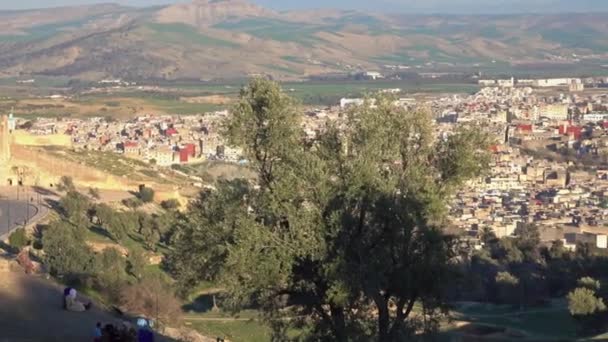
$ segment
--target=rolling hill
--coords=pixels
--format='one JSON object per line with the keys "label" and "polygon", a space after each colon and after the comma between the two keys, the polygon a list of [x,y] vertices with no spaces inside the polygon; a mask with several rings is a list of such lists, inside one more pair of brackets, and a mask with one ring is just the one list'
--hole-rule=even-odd
{"label": "rolling hill", "polygon": [[133,8],[110,4],[37,10],[0,12],[0,77],[23,77],[33,75],[62,76],[94,80],[110,77],[130,79],[202,79],[243,77],[252,74],[265,73],[284,79],[298,79],[317,74],[377,69],[401,65],[403,69],[443,70],[484,66],[507,69],[521,65],[558,64],[567,66],[585,63],[600,65],[608,61],[608,14],[486,15],[423,15],[369,14],[355,11],[311,10],[278,12],[260,7],[242,0],[194,0],[193,2],[161,7]]}

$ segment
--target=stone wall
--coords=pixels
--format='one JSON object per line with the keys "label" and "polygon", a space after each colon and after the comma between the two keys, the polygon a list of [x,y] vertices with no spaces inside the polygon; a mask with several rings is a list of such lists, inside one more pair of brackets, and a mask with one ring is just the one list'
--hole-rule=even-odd
{"label": "stone wall", "polygon": [[[30,174],[25,177],[25,181],[26,185],[37,185],[47,188],[55,185],[62,176],[71,176],[78,186],[89,187],[112,190],[123,190],[137,186],[136,182],[128,181],[130,179],[113,176],[94,168],[46,154],[44,150],[38,147],[13,145],[13,157],[10,164],[14,166],[22,166],[30,170]],[[6,183],[6,178],[2,183]]]}

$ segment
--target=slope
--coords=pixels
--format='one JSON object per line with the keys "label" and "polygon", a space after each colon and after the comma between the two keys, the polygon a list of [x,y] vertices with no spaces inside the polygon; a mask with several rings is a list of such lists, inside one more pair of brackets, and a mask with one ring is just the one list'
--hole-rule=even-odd
{"label": "slope", "polygon": [[600,65],[608,61],[608,14],[465,16],[371,14],[349,11],[328,10],[277,12],[265,9],[242,0],[195,0],[190,3],[154,8],[132,8],[110,5],[18,12],[0,12],[0,18],[4,19],[0,36],[0,77],[14,77],[30,75],[57,75],[94,80],[106,77],[119,77],[131,79],[193,79],[234,78],[263,73],[284,79],[300,79],[315,74],[383,68],[392,65],[428,70],[457,69],[499,64],[507,68],[521,64],[548,63],[576,64],[589,63]]}

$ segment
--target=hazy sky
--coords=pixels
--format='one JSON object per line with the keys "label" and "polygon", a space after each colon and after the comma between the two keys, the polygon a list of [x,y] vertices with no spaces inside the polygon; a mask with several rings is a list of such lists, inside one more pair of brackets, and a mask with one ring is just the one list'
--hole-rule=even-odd
{"label": "hazy sky", "polygon": [[[601,11],[608,11],[608,0],[251,0],[251,1],[267,7],[278,9],[309,8],[333,8],[384,11],[396,11],[414,13],[515,13],[540,12]],[[65,5],[90,4],[104,2],[112,2],[134,6],[149,6],[176,2],[180,0],[0,0],[0,9],[15,9],[49,7]]]}

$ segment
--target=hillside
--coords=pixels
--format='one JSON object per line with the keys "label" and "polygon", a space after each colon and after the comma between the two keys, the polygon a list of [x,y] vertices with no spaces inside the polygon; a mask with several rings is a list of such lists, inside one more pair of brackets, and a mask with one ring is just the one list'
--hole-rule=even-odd
{"label": "hillside", "polygon": [[431,71],[482,67],[506,70],[523,65],[553,64],[568,65],[582,64],[599,66],[608,61],[608,14],[470,16],[458,15],[449,16],[366,14],[358,12],[329,10],[276,12],[239,0],[196,0],[190,3],[148,8],[132,8],[109,4],[55,9],[0,12],[0,77],[16,77],[34,75],[64,76],[94,80],[109,77],[119,77],[131,79],[201,79],[241,77],[257,73],[266,73],[282,79],[296,79],[315,74],[377,69],[387,65],[395,65]]}

